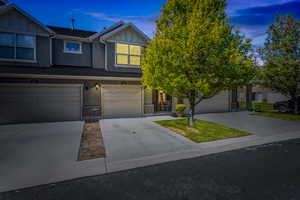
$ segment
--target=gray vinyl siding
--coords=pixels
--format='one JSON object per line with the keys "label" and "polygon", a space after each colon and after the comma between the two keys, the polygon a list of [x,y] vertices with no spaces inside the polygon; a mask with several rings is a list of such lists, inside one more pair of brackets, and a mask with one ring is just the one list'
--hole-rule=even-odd
{"label": "gray vinyl siding", "polygon": [[100,84],[98,90],[96,87],[96,83],[94,82],[89,82],[84,85],[84,99],[83,101],[85,106],[99,106],[101,105],[100,102],[101,101],[100,96]]}
{"label": "gray vinyl siding", "polygon": [[109,40],[116,41],[131,43],[141,44],[145,45],[147,42],[144,37],[140,36],[142,35],[130,27],[129,27],[125,29],[109,38]]}
{"label": "gray vinyl siding", "polygon": [[141,70],[138,68],[137,68],[131,67],[133,68],[127,67],[118,67],[114,65],[116,65],[115,52],[115,43],[109,42],[107,42],[107,65],[108,71],[128,72],[141,73]]}
{"label": "gray vinyl siding", "polygon": [[26,17],[14,10],[12,10],[0,16],[0,30],[3,31],[11,32],[16,33],[33,34],[34,35],[49,35],[42,27],[36,24]]}
{"label": "gray vinyl siding", "polygon": [[64,51],[64,40],[60,39],[54,39],[53,42],[53,64],[58,65],[72,66],[87,67],[92,67],[92,44],[90,43],[86,43],[82,42],[82,54],[78,54],[66,53]]}
{"label": "gray vinyl siding", "polygon": [[101,43],[98,41],[97,41],[93,43],[93,67],[95,68],[99,68],[104,69],[105,67],[105,45]]}
{"label": "gray vinyl siding", "polygon": [[13,66],[24,66],[24,67],[28,66],[45,67],[49,67],[50,65],[50,41],[49,37],[37,36],[36,39],[36,62],[32,63],[33,62],[24,62],[6,61],[1,61],[0,59],[0,65]]}

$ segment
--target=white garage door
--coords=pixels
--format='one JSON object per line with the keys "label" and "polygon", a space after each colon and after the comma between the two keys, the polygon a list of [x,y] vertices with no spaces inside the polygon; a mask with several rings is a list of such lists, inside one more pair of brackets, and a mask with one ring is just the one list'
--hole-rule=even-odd
{"label": "white garage door", "polygon": [[212,98],[204,100],[197,105],[195,111],[197,113],[206,113],[221,112],[225,112],[229,111],[229,95],[228,91],[222,91],[217,95]]}
{"label": "white garage door", "polygon": [[81,89],[80,85],[72,85],[68,86],[64,85],[47,85],[32,84],[28,85],[0,85],[0,124],[34,122],[45,122],[64,121],[81,120]]}
{"label": "white garage door", "polygon": [[104,118],[119,117],[141,116],[143,111],[143,105],[142,100],[143,102],[142,94],[143,94],[141,86],[131,86],[125,85],[127,86],[115,85],[109,85],[105,86],[104,84],[101,89],[102,114]]}

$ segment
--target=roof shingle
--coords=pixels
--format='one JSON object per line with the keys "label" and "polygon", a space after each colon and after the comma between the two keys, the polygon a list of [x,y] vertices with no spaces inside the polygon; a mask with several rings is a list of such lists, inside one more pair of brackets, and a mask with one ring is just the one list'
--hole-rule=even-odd
{"label": "roof shingle", "polygon": [[49,28],[54,31],[54,32],[58,34],[71,36],[76,37],[86,38],[91,36],[92,35],[96,33],[97,32],[83,30],[77,29],[73,29],[60,27],[54,26],[46,26]]}

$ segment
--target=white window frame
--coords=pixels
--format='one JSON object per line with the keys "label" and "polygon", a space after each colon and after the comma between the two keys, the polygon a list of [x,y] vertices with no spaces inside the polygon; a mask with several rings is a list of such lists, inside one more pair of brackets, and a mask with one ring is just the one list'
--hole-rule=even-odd
{"label": "white window frame", "polygon": [[[136,68],[140,68],[141,67],[142,51],[142,47],[144,47],[140,44],[136,43],[117,42],[115,42],[115,66],[120,67]],[[123,54],[117,53],[117,44],[123,44],[128,45],[128,54]],[[140,52],[141,50],[140,55],[130,54],[130,45],[139,46],[141,47]],[[117,61],[117,56],[120,55],[126,55],[128,58],[128,64],[118,64]],[[130,62],[130,56],[139,56],[140,58],[140,65],[131,65]]]}
{"label": "white window frame", "polygon": [[[14,35],[14,47],[13,45],[14,51],[14,58],[1,58],[0,56],[0,61],[17,62],[23,62],[36,63],[36,35],[25,34],[21,33],[14,33],[4,32],[0,32],[1,33],[5,34],[9,34]],[[32,60],[24,59],[18,59],[16,58],[17,54],[17,48],[28,48],[30,47],[27,47],[17,46],[17,35],[22,35],[29,36],[33,37],[34,41],[34,47],[32,48],[34,51],[34,58]],[[13,47],[11,46],[2,46],[4,47]],[[3,45],[0,45],[1,46]]]}
{"label": "white window frame", "polygon": [[[63,52],[65,53],[78,54],[82,54],[82,42],[68,40],[64,40],[64,46],[63,50],[64,48]],[[66,48],[66,44],[68,43],[73,43],[81,45],[80,46],[80,51],[70,51]]]}

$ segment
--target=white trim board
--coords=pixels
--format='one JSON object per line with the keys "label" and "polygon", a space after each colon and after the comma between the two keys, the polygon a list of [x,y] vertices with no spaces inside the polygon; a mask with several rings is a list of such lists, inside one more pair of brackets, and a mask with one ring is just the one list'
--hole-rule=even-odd
{"label": "white trim board", "polygon": [[59,79],[82,80],[104,80],[123,81],[141,81],[141,78],[135,77],[121,77],[103,76],[81,76],[63,75],[48,75],[30,74],[22,74],[6,73],[2,73],[4,74],[0,74],[0,77],[5,78],[42,78],[55,79]]}

